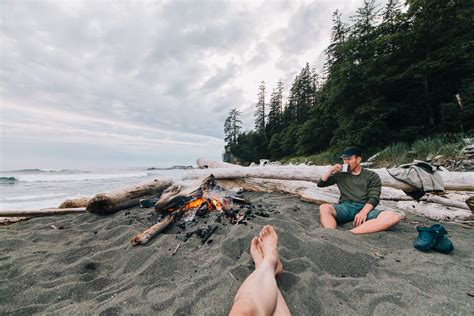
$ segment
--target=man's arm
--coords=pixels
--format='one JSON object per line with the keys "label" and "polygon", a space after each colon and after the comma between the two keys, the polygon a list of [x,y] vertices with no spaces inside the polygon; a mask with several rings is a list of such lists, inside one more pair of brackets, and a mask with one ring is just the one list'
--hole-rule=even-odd
{"label": "man's arm", "polygon": [[342,171],[342,165],[338,164],[334,164],[336,165],[331,166],[323,175],[316,185],[319,187],[325,187],[330,186],[336,183],[336,178],[332,175],[337,172]]}

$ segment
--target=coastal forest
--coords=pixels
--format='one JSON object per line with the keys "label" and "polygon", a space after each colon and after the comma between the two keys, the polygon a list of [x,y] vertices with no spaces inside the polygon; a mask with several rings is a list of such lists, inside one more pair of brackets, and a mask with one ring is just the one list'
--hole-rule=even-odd
{"label": "coastal forest", "polygon": [[[379,7],[374,0],[366,0],[346,24],[339,11],[334,11],[330,45],[325,49],[326,59],[324,69],[319,73],[307,63],[302,68],[289,87],[285,87],[281,81],[274,87],[267,87],[264,81],[260,83],[255,105],[254,130],[242,131],[242,114],[237,108],[231,109],[224,123],[225,144],[224,161],[243,164],[257,162],[262,158],[278,160],[294,156],[306,156],[326,152],[336,153],[346,145],[358,145],[367,153],[374,153],[391,144],[399,142],[410,143],[422,138],[436,136],[448,139],[454,135],[473,135],[474,129],[474,0],[408,0],[403,4],[396,0],[390,0],[383,7]],[[284,89],[288,89],[287,100],[283,99]]]}

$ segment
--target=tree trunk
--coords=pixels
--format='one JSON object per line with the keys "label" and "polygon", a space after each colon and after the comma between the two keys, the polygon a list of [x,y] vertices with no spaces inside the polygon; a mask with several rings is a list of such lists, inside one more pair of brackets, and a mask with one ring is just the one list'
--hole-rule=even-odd
{"label": "tree trunk", "polygon": [[61,205],[57,208],[71,208],[86,207],[90,200],[90,198],[86,197],[79,197],[81,198],[73,199],[68,199],[61,203]]}
{"label": "tree trunk", "polygon": [[154,179],[154,180],[142,183],[132,187],[108,193],[102,193],[98,194],[89,201],[86,208],[88,212],[100,214],[109,214],[124,209],[140,205],[139,204],[139,200],[143,198],[150,198],[160,196],[163,191],[168,187],[172,185],[172,181],[168,179],[161,179],[163,180]]}
{"label": "tree trunk", "polygon": [[462,220],[470,218],[472,215],[472,211],[453,207],[449,207],[435,203],[410,201],[401,201],[397,203],[397,207],[403,210],[418,214],[434,220],[446,220],[444,221]]}
{"label": "tree trunk", "polygon": [[51,208],[31,210],[0,210],[0,217],[21,217],[25,216],[32,217],[48,216],[55,215],[60,215],[74,213],[84,213],[87,211],[83,206],[79,208]]}

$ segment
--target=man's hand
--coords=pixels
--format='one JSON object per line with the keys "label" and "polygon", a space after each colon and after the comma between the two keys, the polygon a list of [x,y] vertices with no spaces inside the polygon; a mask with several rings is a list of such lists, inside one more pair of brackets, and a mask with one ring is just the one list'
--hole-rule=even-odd
{"label": "man's hand", "polygon": [[360,211],[355,217],[353,222],[353,226],[357,227],[358,226],[362,224],[366,221],[368,212],[362,211]]}
{"label": "man's hand", "polygon": [[340,164],[336,164],[332,166],[331,165],[330,171],[331,169],[331,173],[338,172],[342,171],[342,165]]}
{"label": "man's hand", "polygon": [[361,210],[354,218],[353,225],[356,227],[362,224],[367,220],[367,217],[368,213],[375,207],[372,205],[367,203],[364,206]]}
{"label": "man's hand", "polygon": [[330,176],[334,173],[337,172],[342,171],[342,165],[340,164],[336,164],[332,166],[322,175],[321,180],[323,181],[327,181]]}

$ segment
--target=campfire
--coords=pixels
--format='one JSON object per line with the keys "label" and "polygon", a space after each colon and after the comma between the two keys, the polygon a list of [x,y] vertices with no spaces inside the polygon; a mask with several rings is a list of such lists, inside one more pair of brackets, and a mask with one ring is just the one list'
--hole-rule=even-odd
{"label": "campfire", "polygon": [[[232,210],[233,203],[242,204],[250,204],[250,202],[243,198],[235,195],[231,195],[215,183],[214,175],[209,175],[198,188],[190,192],[190,188],[184,188],[179,185],[172,186],[165,190],[155,205],[155,211],[163,215],[162,220],[131,239],[132,245],[144,244],[148,242],[152,237],[161,232],[174,222],[182,221],[180,222],[192,221],[195,217],[199,217],[212,212],[218,212],[223,214],[228,219],[230,223],[237,224],[241,222],[245,219],[245,213],[239,213]],[[209,237],[218,227],[213,225],[202,237],[205,242]]]}

